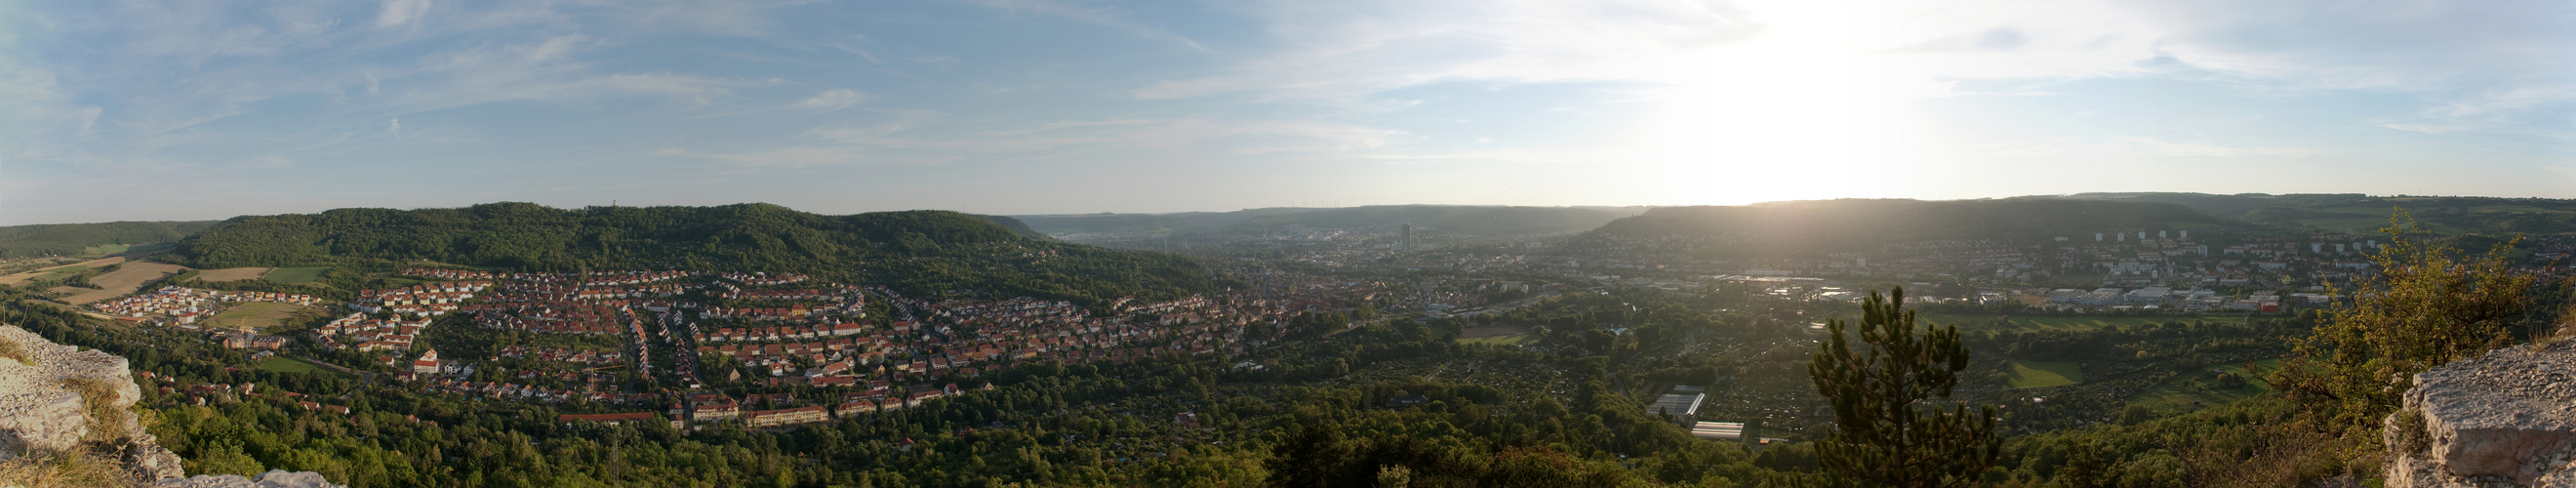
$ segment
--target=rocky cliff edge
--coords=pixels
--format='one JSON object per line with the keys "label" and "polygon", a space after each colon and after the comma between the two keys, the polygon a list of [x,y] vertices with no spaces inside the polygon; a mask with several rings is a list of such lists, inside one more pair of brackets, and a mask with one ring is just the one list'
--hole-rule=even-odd
{"label": "rocky cliff edge", "polygon": [[2405,394],[2403,408],[2385,421],[2384,438],[2390,456],[2384,470],[2388,488],[2510,487],[2576,487],[2576,342],[2548,346],[2526,345],[2497,350],[2478,358],[2450,363],[2418,375],[2414,387]]}
{"label": "rocky cliff edge", "polygon": [[132,408],[141,398],[141,389],[133,379],[126,359],[103,352],[59,345],[16,326],[0,325],[0,356],[0,366],[0,460],[41,453],[121,453],[119,461],[145,485],[164,488],[187,487],[338,487],[313,472],[270,471],[254,479],[235,475],[185,477],[180,458],[162,446],[138,424]]}

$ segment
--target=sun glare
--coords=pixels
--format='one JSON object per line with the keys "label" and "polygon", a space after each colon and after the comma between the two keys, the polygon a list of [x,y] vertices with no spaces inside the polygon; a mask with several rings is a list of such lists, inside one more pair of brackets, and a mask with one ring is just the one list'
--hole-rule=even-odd
{"label": "sun glare", "polygon": [[1896,80],[1867,66],[1851,41],[1850,23],[1835,2],[1783,2],[1764,10],[1765,33],[1747,42],[1703,51],[1670,68],[1672,84],[1661,93],[1662,109],[1648,142],[1667,188],[1667,197],[1677,203],[1730,204],[1885,193],[1899,186],[1900,176],[1914,171],[1909,117]]}

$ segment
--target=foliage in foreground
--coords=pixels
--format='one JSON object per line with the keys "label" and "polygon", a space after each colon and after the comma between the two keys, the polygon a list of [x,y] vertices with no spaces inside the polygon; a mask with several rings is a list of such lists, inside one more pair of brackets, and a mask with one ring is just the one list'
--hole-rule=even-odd
{"label": "foliage in foreground", "polygon": [[1969,351],[1962,345],[1957,326],[1932,327],[1917,335],[1915,312],[1902,310],[1903,289],[1897,288],[1886,299],[1874,290],[1862,303],[1863,315],[1857,335],[1864,344],[1856,351],[1846,340],[1846,323],[1838,318],[1829,322],[1827,336],[1808,368],[1816,389],[1831,401],[1837,419],[1833,436],[1816,444],[1816,451],[1831,475],[1839,481],[1875,486],[1946,487],[1974,485],[1999,456],[2000,440],[1995,433],[1996,409],[1983,404],[1973,410],[1963,403],[1945,409],[1936,403],[1948,399],[1969,363]]}
{"label": "foliage in foreground", "polygon": [[2330,311],[2330,319],[2297,345],[2297,356],[2274,379],[2283,392],[2357,434],[2375,434],[2382,419],[2395,410],[2415,374],[2452,361],[2473,357],[2510,342],[2509,324],[2527,314],[2537,277],[2513,271],[2509,243],[2496,246],[2485,255],[2471,258],[2423,233],[2400,209],[2385,230],[2392,243],[2370,257],[2378,274],[2362,281],[2353,291],[2353,302]]}

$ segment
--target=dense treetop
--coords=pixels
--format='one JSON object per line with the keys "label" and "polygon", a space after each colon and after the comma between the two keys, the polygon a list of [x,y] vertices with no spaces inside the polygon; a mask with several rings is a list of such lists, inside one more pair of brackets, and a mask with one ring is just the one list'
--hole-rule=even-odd
{"label": "dense treetop", "polygon": [[933,293],[951,290],[987,290],[1004,295],[1066,299],[1087,304],[1126,295],[1172,296],[1214,289],[1214,276],[1180,255],[1110,250],[1032,238],[991,218],[946,211],[911,211],[832,216],[801,212],[770,204],[743,204],[709,207],[601,207],[558,209],[526,203],[506,202],[451,209],[338,209],[321,213],[236,217],[182,242],[177,252],[183,263],[200,268],[330,265],[358,262],[421,261],[504,270],[668,269],[794,272],[859,283],[884,284]]}

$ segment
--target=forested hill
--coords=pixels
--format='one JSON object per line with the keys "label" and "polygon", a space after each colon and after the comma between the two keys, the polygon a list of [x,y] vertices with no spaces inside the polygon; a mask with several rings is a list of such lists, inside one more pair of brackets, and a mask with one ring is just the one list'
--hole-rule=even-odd
{"label": "forested hill", "polygon": [[1640,214],[1644,207],[1547,207],[1423,205],[1380,205],[1343,208],[1269,208],[1222,212],[1192,212],[1165,214],[1109,214],[1017,216],[1040,231],[1053,234],[1110,233],[1257,233],[1294,226],[1328,229],[1393,229],[1410,222],[1418,231],[1444,233],[1466,237],[1483,237],[1556,234],[1590,230],[1615,219]]}
{"label": "forested hill", "polygon": [[2180,205],[2160,203],[2038,199],[1932,201],[1855,199],[1783,202],[1741,206],[1666,207],[1605,224],[1595,233],[1623,237],[1705,236],[1736,235],[1755,241],[1835,247],[1834,243],[1861,242],[1873,243],[1893,239],[1924,239],[2073,236],[2098,232],[2235,227],[2246,224],[2198,212]]}
{"label": "forested hill", "polygon": [[131,244],[153,242],[173,242],[213,225],[217,221],[122,221],[101,223],[24,225],[0,227],[0,258],[15,258],[37,256],[62,256],[83,254],[86,248],[110,244]]}
{"label": "forested hill", "polygon": [[1442,232],[1466,236],[1507,236],[1556,234],[1585,231],[1621,218],[1638,214],[1645,209],[1638,207],[1522,207],[1500,206],[1395,205],[1328,209],[1257,217],[1233,226],[1236,231],[1255,231],[1263,227],[1277,228],[1292,225],[1332,229],[1389,228],[1409,223],[1421,232]]}
{"label": "forested hill", "polygon": [[2576,199],[2412,196],[2372,196],[2357,194],[2254,194],[2220,195],[2189,193],[2091,193],[2070,195],[2056,198],[2117,201],[2163,202],[2184,205],[2206,213],[2260,223],[2299,226],[2328,231],[2368,232],[2386,225],[2394,209],[2404,208],[2429,230],[2445,235],[2476,234],[2494,237],[2516,234],[2549,235],[2576,234]]}
{"label": "forested hill", "polygon": [[372,263],[425,261],[504,270],[664,269],[793,272],[923,292],[986,291],[1003,296],[1037,296],[1093,304],[1124,295],[1159,297],[1206,291],[1216,286],[1212,273],[1183,257],[1159,253],[1113,250],[1032,238],[987,218],[947,211],[909,211],[827,216],[766,204],[744,204],[710,207],[602,207],[558,209],[526,203],[506,202],[451,209],[338,209],[320,213],[235,217],[180,243],[177,258],[199,268],[255,266],[357,266]]}

